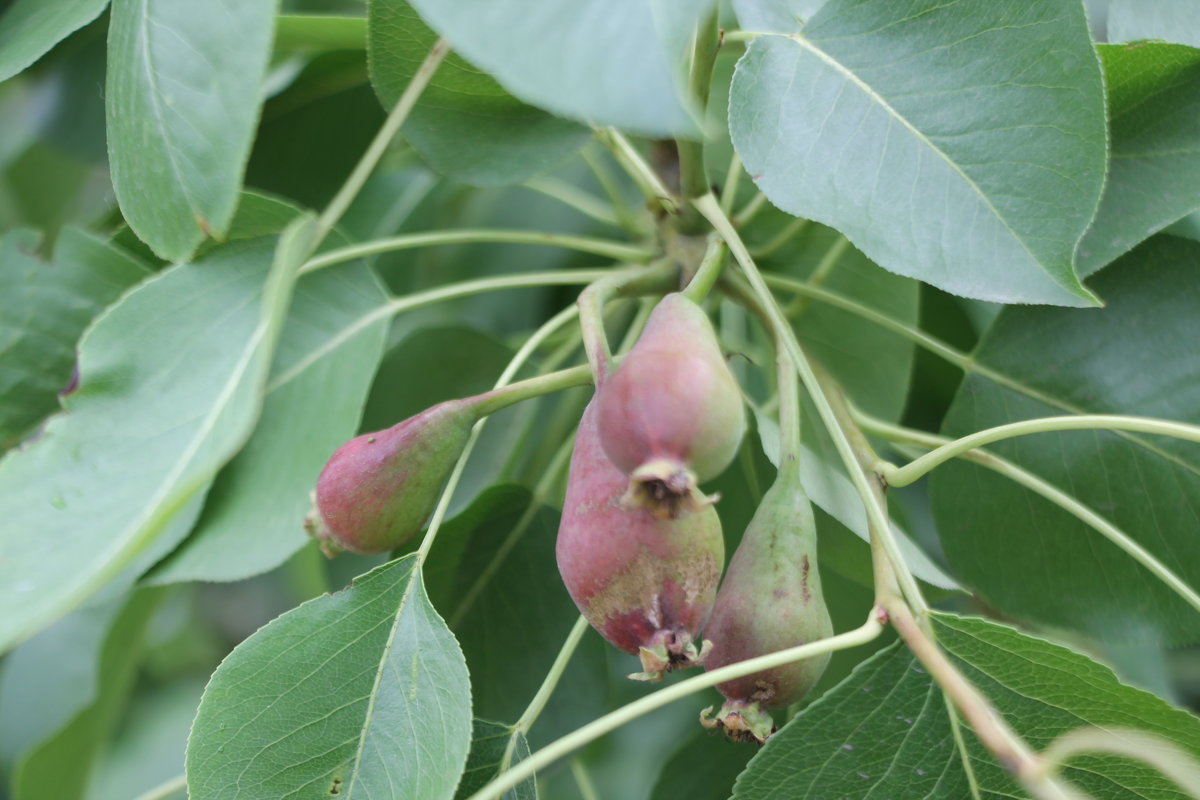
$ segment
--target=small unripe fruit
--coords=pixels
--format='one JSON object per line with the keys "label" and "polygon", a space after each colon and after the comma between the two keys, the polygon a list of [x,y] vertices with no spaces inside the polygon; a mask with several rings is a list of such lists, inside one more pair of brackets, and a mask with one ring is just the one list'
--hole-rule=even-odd
{"label": "small unripe fruit", "polygon": [[626,504],[642,505],[660,516],[676,516],[707,504],[695,484],[718,476],[735,457],[746,427],[741,391],[725,360],[708,317],[697,304],[680,293],[666,295],[653,310],[638,341],[603,386],[598,396],[600,437],[606,454],[615,466],[631,477]]}
{"label": "small unripe fruit", "polygon": [[[817,563],[816,529],[810,502],[801,487],[796,469],[783,472],[764,497],[732,559],[704,635],[713,645],[704,665],[708,670],[832,636],[832,625],[822,593]],[[819,680],[830,658],[827,653],[718,684],[727,701],[714,719],[708,720],[708,710],[700,717],[707,726],[721,725],[733,738],[765,740],[775,729],[768,709],[784,707],[803,698]]]}
{"label": "small unripe fruit", "polygon": [[599,441],[597,425],[598,403],[594,399],[583,413],[574,447],[556,549],[559,571],[575,603],[594,628],[619,649],[640,656],[645,672],[630,677],[656,680],[665,671],[697,664],[704,656],[692,643],[712,610],[724,558],[724,548],[719,519],[711,505],[679,519],[662,519],[641,508],[628,509],[620,502],[627,485],[626,475],[609,461]]}
{"label": "small unripe fruit", "polygon": [[382,553],[397,548],[421,530],[437,503],[440,488],[452,470],[467,441],[472,426],[479,416],[478,397],[442,402],[383,431],[360,435],[341,446],[323,467],[313,496],[314,506],[304,524],[309,533],[320,540],[323,551],[331,556],[343,550],[365,554]]}

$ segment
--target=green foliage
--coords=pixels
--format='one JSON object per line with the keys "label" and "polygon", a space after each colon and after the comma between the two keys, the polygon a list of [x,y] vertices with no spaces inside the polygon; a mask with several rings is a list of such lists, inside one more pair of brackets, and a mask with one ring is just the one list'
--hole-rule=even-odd
{"label": "green foliage", "polygon": [[[1184,331],[1199,298],[1195,277],[1200,264],[1200,244],[1159,236],[1098,274],[1091,284],[1108,299],[1107,307],[1074,314],[1060,309],[1006,308],[997,318],[973,356],[982,371],[967,376],[945,420],[944,432],[954,435],[1021,419],[1064,413],[1126,413],[1200,422],[1200,386],[1194,380],[1195,350]],[[1046,624],[1067,626],[1104,639],[1181,642],[1195,641],[1200,634],[1200,616],[1150,574],[1085,525],[1043,499],[978,465],[958,461],[939,469],[932,478],[933,508],[947,558],[964,582],[1007,611]],[[1103,515],[1195,585],[1200,579],[1200,563],[1192,551],[1200,494],[1196,445],[1155,437],[1099,431],[1055,432],[996,444],[990,449],[1064,490]],[[1029,342],[1037,342],[1037,358],[1030,358]]]}
{"label": "green foliage", "polygon": [[197,800],[283,796],[316,785],[326,794],[436,798],[452,798],[471,743],[470,688],[461,650],[427,598],[417,564],[411,557],[374,570],[337,595],[318,598],[288,612],[242,643],[212,676],[193,726],[187,764],[189,795]]}
{"label": "green foliage", "polygon": [[[797,799],[832,795],[967,797],[972,792],[961,754],[956,750],[947,707],[935,682],[899,642],[860,665],[849,678],[800,714],[767,743],[739,776],[733,796],[736,800]],[[1034,747],[1043,748],[1059,735],[1084,722],[1111,729],[1133,727],[1152,731],[1193,754],[1200,753],[1200,720],[1143,691],[1120,683],[1111,671],[1066,648],[981,619],[944,614],[933,617],[938,640],[959,667],[1002,710],[1006,718]],[[1066,772],[1095,797],[1165,798],[1179,796],[1177,788],[1146,766],[1123,758],[1090,754],[1072,759]],[[1017,787],[965,729],[972,773],[983,798],[1019,796]]]}
{"label": "green foliage", "polygon": [[[880,798],[1183,798],[1200,783],[1200,460],[1200,352],[1195,345],[1200,263],[1200,20],[1195,0],[455,0],[0,0],[0,797],[4,800],[276,800],[281,797],[392,800]],[[776,652],[752,669],[670,671],[655,685],[626,680],[640,663],[593,632],[558,575],[559,520],[598,517],[566,473],[594,362],[629,352],[660,297],[686,287],[753,424],[740,441],[703,412],[661,413],[680,430],[723,434],[734,461],[701,487],[732,555],[790,453],[815,510],[820,584],[835,635],[803,646],[829,667],[807,696],[774,712],[781,729],[760,749],[700,728],[698,714],[748,674],[801,669]],[[391,554],[323,556],[302,527],[319,473],[341,443],[388,428],[438,403],[522,381],[525,400],[486,418],[451,475],[423,474],[437,510],[399,511],[420,534]],[[800,557],[765,546],[744,586],[787,585]],[[788,642],[779,597],[744,596],[750,626]],[[662,598],[689,589],[646,582],[650,592],[621,624],[661,629]],[[925,470],[924,451],[986,430],[989,443]],[[649,360],[639,374],[649,396],[692,377]],[[650,538],[620,557],[652,569],[663,542]],[[623,511],[605,506],[603,536],[618,537]],[[660,446],[661,424],[636,432],[649,451]],[[609,586],[613,578],[598,552],[588,566]]]}
{"label": "green foliage", "polygon": [[797,36],[759,36],[740,62],[731,93],[730,130],[736,148],[759,187],[783,210],[835,226],[879,265],[958,294],[1002,302],[1034,302],[1081,306],[1095,302],[1076,277],[1071,264],[1075,246],[1095,211],[1104,177],[1105,145],[1101,78],[1079,4],[1067,0],[1013,5],[978,2],[899,4],[889,2],[835,2],[825,5]]}

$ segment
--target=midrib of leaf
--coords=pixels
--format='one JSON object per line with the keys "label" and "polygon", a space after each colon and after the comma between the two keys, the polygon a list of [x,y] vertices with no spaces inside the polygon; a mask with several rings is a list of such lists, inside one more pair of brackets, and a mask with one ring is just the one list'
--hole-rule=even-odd
{"label": "midrib of leaf", "polygon": [[379,687],[393,648],[395,636],[402,616],[409,604],[414,587],[420,579],[421,564],[416,563],[409,572],[407,586],[394,615],[391,627],[377,667],[374,680],[368,700],[368,704],[360,732],[353,762],[351,778],[346,792],[347,800],[353,800],[358,778],[361,772],[360,768],[367,738],[372,724],[376,701],[379,694]]}
{"label": "midrib of leaf", "polygon": [[161,93],[153,66],[150,62],[150,25],[153,21],[149,12],[149,0],[139,0],[141,21],[142,65],[145,69],[146,79],[150,89],[149,95],[155,118],[161,131],[165,150],[178,185],[188,206],[198,218],[199,222],[204,218],[192,197],[178,162],[176,153],[171,141],[159,99]]}
{"label": "midrib of leaf", "polygon": [[[1040,259],[1031,252],[1023,239],[1017,234],[979,186],[953,159],[926,136],[870,85],[849,68],[819,47],[801,33],[787,34],[763,34],[789,38],[817,57],[858,88],[891,117],[909,131],[915,138],[946,163],[978,196],[988,209],[1026,253],[1034,263],[1044,267]],[[1058,278],[1047,271],[1046,275],[1074,294],[1078,288],[1061,282]],[[955,5],[954,1],[944,5]]]}

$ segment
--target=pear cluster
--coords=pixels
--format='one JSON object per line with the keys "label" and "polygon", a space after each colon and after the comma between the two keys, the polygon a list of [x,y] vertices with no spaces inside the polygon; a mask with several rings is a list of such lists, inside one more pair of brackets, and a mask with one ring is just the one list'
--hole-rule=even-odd
{"label": "pear cluster", "polygon": [[[711,497],[698,486],[720,474],[736,456],[747,426],[741,390],[724,357],[709,319],[697,303],[676,292],[659,301],[635,345],[611,373],[596,376],[597,392],[582,415],[574,444],[556,547],[558,569],[572,599],[596,631],[617,648],[640,658],[642,670],[629,677],[655,681],[668,671],[701,664],[710,669],[830,636],[831,628],[817,569],[815,522],[795,464],[785,464],[751,520],[722,580],[725,556],[722,526]],[[386,430],[358,436],[337,449],[318,478],[306,527],[329,556],[344,550],[365,554],[393,551],[422,530],[475,422],[494,405],[487,394],[440,403]],[[723,728],[731,737],[763,741],[775,730],[770,711],[800,700],[820,678],[828,658],[820,657],[768,670],[717,685],[727,701],[715,715],[706,710],[702,723]]]}

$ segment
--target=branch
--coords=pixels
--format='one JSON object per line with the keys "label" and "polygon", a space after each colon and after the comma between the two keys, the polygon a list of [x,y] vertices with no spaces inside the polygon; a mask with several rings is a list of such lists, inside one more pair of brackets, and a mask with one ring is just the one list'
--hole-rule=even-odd
{"label": "branch", "polygon": [[565,248],[630,263],[646,263],[656,255],[653,250],[617,241],[547,232],[497,229],[465,229],[409,234],[369,241],[329,251],[309,260],[300,270],[302,274],[362,257],[422,247],[469,243],[502,243],[543,245]]}
{"label": "branch", "polygon": [[984,445],[1010,438],[1037,433],[1076,430],[1120,430],[1163,435],[1200,443],[1200,427],[1175,421],[1124,415],[1097,414],[1093,415],[1074,415],[1029,419],[990,428],[947,443],[899,468],[892,465],[883,465],[882,473],[891,486],[907,486],[939,465],[957,456]]}

